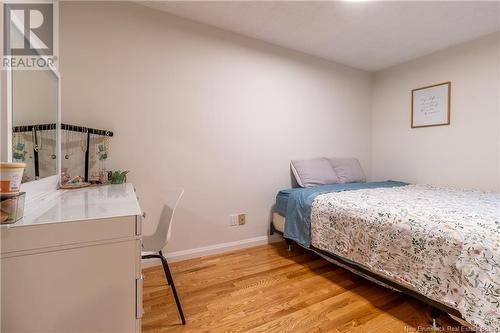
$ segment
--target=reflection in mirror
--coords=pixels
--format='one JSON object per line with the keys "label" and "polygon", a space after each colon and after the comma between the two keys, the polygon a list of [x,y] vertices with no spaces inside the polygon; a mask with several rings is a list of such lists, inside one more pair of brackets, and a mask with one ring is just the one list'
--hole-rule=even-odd
{"label": "reflection in mirror", "polygon": [[54,175],[57,171],[56,144],[57,139],[56,126],[58,118],[58,78],[51,70],[14,70],[12,74],[12,108],[13,136],[12,141],[13,145],[12,158],[14,162],[23,162],[27,164],[22,182],[30,181]]}

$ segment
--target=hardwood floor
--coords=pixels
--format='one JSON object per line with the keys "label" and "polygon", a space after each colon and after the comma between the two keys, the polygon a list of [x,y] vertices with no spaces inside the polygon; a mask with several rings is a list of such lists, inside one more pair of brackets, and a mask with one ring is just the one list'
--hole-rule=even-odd
{"label": "hardwood floor", "polygon": [[[187,324],[182,327],[170,289],[166,284],[162,267],[158,266],[145,269],[143,332],[332,332],[336,333],[347,332],[416,332],[418,328],[430,329],[427,305],[408,297],[381,287],[330,263],[296,245],[291,253],[287,251],[283,242],[213,256],[174,263],[170,265],[175,283],[185,312]],[[460,328],[458,324],[444,314],[440,319],[440,325]]]}

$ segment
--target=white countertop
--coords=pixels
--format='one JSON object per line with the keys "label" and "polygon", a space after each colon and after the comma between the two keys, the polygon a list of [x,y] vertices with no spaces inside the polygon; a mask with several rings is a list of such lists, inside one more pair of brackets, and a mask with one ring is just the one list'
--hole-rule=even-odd
{"label": "white countertop", "polygon": [[127,184],[114,185],[94,186],[80,189],[68,190],[58,190],[35,202],[26,205],[25,210],[24,218],[12,224],[3,225],[1,226],[11,228],[25,226],[76,221],[128,216],[141,215],[142,213],[132,184],[126,183]]}

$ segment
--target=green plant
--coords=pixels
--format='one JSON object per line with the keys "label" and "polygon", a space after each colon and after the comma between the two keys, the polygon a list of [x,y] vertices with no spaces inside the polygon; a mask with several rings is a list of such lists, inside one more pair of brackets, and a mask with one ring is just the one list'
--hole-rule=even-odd
{"label": "green plant", "polygon": [[111,174],[109,178],[112,185],[113,184],[121,184],[125,182],[126,180],[126,175],[130,172],[128,171],[122,171],[118,170],[116,171],[111,171]]}

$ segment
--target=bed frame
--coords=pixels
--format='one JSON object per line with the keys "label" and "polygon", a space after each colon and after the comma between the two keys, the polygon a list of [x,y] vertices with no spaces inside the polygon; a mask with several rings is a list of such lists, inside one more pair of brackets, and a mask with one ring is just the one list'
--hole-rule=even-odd
{"label": "bed frame", "polygon": [[[312,245],[308,248],[298,245],[317,254],[335,264],[339,263],[342,266],[346,267],[352,272],[364,278],[368,277],[380,285],[390,288],[410,296],[423,302],[431,306],[431,315],[432,319],[431,323],[434,327],[438,327],[436,320],[441,312],[445,312],[463,321],[463,319],[459,311],[446,305],[431,299],[417,292],[395,282],[370,271],[366,268],[343,258],[323,250],[316,248]],[[273,223],[271,220],[270,227],[270,233],[271,235],[275,233],[281,235],[285,240],[289,251],[291,251],[293,242],[292,240],[285,238],[283,232],[282,232],[275,228]]]}

